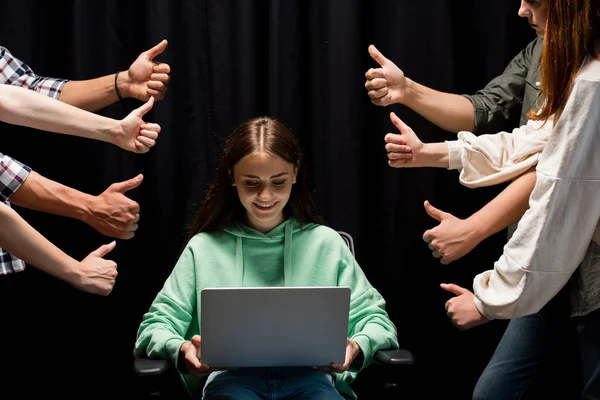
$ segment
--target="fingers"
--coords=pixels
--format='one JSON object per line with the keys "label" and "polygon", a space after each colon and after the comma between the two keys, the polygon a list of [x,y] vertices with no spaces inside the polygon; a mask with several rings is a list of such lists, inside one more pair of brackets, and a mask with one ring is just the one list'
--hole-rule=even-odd
{"label": "fingers", "polygon": [[383,140],[387,143],[398,145],[407,145],[407,143],[403,136],[399,134],[387,133]]}
{"label": "fingers", "polygon": [[402,160],[411,159],[412,157],[412,153],[396,152],[390,152],[389,154],[388,152],[388,157],[389,161]]}
{"label": "fingers", "polygon": [[372,80],[378,78],[385,78],[385,74],[383,69],[381,68],[371,68],[365,74],[365,76],[368,80]]}
{"label": "fingers", "polygon": [[170,74],[170,68],[169,64],[163,63],[158,63],[154,65],[152,69],[152,72],[156,74]]}
{"label": "fingers", "polygon": [[135,141],[136,152],[141,154],[146,153],[148,152],[150,148],[138,140]]}
{"label": "fingers", "polygon": [[399,153],[409,153],[413,150],[412,149],[411,147],[407,145],[403,145],[392,143],[387,143],[385,147],[386,151],[392,153],[392,152]]}
{"label": "fingers", "polygon": [[162,40],[162,41],[150,49],[145,52],[145,53],[149,58],[151,60],[155,57],[161,54],[166,48],[168,44],[168,40]]}
{"label": "fingers", "polygon": [[375,79],[367,80],[365,84],[365,88],[368,90],[375,90],[388,87],[387,79],[383,78],[373,78]]}
{"label": "fingers", "polygon": [[158,132],[154,131],[146,130],[141,130],[140,133],[140,135],[149,139],[151,139],[155,141],[158,137]]}
{"label": "fingers", "polygon": [[136,142],[136,147],[138,142],[147,147],[148,149],[154,146],[156,141],[146,136],[141,135],[137,137]]}
{"label": "fingers", "polygon": [[389,89],[386,87],[383,88],[375,90],[369,90],[367,94],[372,99],[379,99],[384,97],[389,94]]}
{"label": "fingers", "polygon": [[[151,78],[147,83],[147,88],[161,92],[162,92],[166,90],[166,84],[168,80],[168,79],[165,81],[154,79],[154,76],[158,74],[153,74]],[[161,76],[164,74],[160,74]]]}
{"label": "fingers", "polygon": [[99,248],[93,251],[90,255],[93,255],[100,258],[104,257],[107,254],[114,249],[116,245],[116,241],[112,241],[111,243],[100,246]]}

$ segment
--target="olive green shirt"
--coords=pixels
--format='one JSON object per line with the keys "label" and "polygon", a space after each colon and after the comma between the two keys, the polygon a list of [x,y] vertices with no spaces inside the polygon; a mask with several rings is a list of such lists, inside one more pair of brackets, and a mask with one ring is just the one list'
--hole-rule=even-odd
{"label": "olive green shirt", "polygon": [[509,63],[502,74],[491,81],[482,89],[471,95],[463,95],[473,103],[475,111],[475,131],[476,135],[485,134],[491,134],[503,131],[511,131],[514,127],[526,125],[527,119],[527,114],[537,104],[539,92],[539,64],[541,55],[543,38],[536,38]]}

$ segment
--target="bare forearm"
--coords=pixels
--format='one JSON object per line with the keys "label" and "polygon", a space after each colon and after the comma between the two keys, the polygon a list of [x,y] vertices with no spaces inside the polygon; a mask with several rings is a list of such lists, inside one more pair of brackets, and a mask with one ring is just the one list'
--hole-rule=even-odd
{"label": "bare forearm", "polygon": [[409,94],[404,104],[431,122],[444,130],[456,133],[460,131],[468,131],[472,132],[474,129],[474,108],[472,103],[466,98],[462,96],[438,91],[429,88],[408,79]]}
{"label": "bare forearm", "polygon": [[423,157],[424,163],[422,166],[429,167],[448,168],[449,164],[448,149],[448,145],[444,142],[440,142],[438,143],[429,143],[423,144],[423,147],[420,153],[419,157]]}
{"label": "bare forearm", "polygon": [[518,221],[528,208],[530,194],[532,192],[536,182],[536,173],[533,169],[518,177],[495,198],[479,211],[467,219],[477,233],[481,241]]}
{"label": "bare forearm", "polygon": [[48,179],[33,171],[32,171],[24,182],[11,198],[11,202],[22,207],[76,219],[85,222],[90,213],[90,206],[94,197]]}
{"label": "bare forearm", "polygon": [[108,142],[112,142],[119,129],[118,121],[82,110],[20,87],[14,87],[7,85],[0,85],[0,120],[12,124],[59,133],[84,137]]}
{"label": "bare forearm", "polygon": [[[115,89],[115,73],[107,76],[89,80],[77,81],[70,81],[65,84],[60,95],[59,100],[74,106],[91,112],[99,110],[108,106],[118,101],[119,99]],[[125,96],[125,85],[126,73],[119,73],[117,79],[117,83],[121,96]]]}
{"label": "bare forearm", "polygon": [[0,246],[7,251],[39,269],[69,283],[73,280],[79,267],[79,262],[70,257],[54,245],[32,227],[13,210],[6,205],[0,203]]}

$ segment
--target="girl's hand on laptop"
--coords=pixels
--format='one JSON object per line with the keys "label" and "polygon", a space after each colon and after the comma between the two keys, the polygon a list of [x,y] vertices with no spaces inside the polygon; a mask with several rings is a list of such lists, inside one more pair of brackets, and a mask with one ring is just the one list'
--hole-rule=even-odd
{"label": "girl's hand on laptop", "polygon": [[362,351],[357,343],[351,339],[347,338],[346,350],[345,361],[343,365],[339,364],[333,363],[328,367],[318,367],[317,369],[333,373],[341,373],[349,369],[352,364],[362,353]]}
{"label": "girl's hand on laptop", "polygon": [[210,373],[220,369],[214,369],[205,364],[200,361],[199,357],[201,345],[201,335],[194,335],[191,342],[185,342],[180,349],[180,359],[182,359],[188,372],[193,375],[200,378],[210,374]]}

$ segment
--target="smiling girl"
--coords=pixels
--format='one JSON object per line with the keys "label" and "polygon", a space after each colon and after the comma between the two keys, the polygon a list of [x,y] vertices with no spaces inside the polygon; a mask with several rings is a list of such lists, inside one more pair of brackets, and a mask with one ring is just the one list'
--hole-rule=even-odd
{"label": "smiling girl", "polygon": [[[207,194],[192,227],[190,239],[173,271],[146,314],[139,329],[134,353],[138,356],[168,359],[177,365],[190,395],[197,399],[200,393],[201,379],[208,376],[203,392],[203,399],[256,399],[265,398],[340,399],[355,396],[349,385],[361,369],[370,364],[377,349],[397,348],[396,329],[386,313],[384,299],[370,284],[345,243],[337,232],[321,224],[308,185],[300,147],[293,134],[282,123],[270,118],[263,117],[250,120],[238,127],[226,141],[214,181]],[[351,298],[346,357],[343,365],[333,364],[326,369],[300,368],[243,368],[215,372],[196,357],[201,346],[199,293],[205,287],[258,287],[302,286],[343,286],[351,288]]]}

